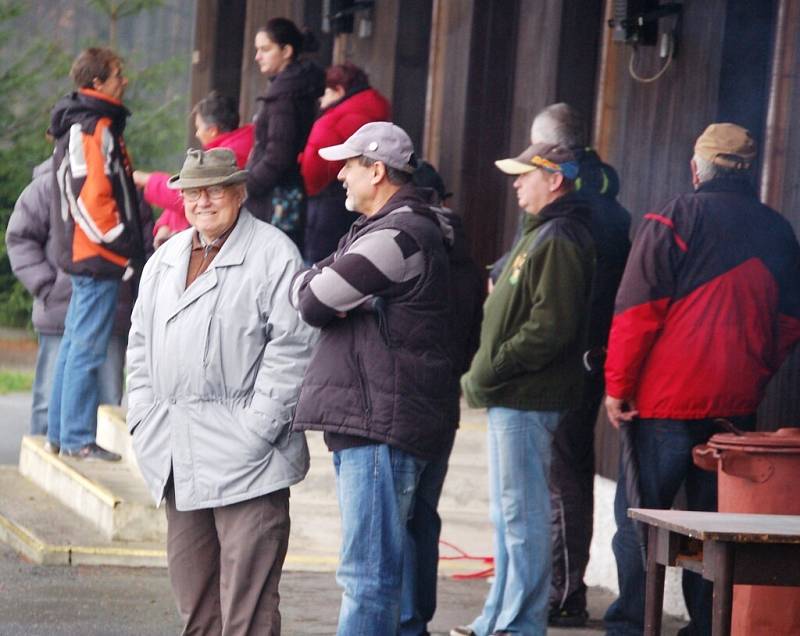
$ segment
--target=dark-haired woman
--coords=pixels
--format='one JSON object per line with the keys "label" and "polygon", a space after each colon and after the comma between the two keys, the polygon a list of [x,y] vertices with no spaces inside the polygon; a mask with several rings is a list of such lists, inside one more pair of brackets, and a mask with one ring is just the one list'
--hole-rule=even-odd
{"label": "dark-haired woman", "polygon": [[389,121],[391,117],[390,103],[378,92],[369,86],[368,78],[362,69],[350,63],[328,67],[326,74],[324,95],[320,101],[321,114],[312,127],[301,161],[301,171],[308,196],[308,213],[305,240],[304,257],[307,263],[317,262],[328,256],[336,249],[339,240],[359,215],[345,209],[345,192],[336,177],[344,162],[332,162],[324,160],[317,154],[320,148],[339,144],[343,142],[364,124],[375,121]]}
{"label": "dark-haired woman", "polygon": [[298,59],[301,52],[312,49],[313,38],[310,33],[302,33],[292,21],[284,18],[273,18],[255,36],[256,60],[261,72],[271,79],[265,94],[258,98],[260,107],[255,119],[255,144],[247,166],[249,173],[247,180],[247,207],[257,218],[271,223],[282,230],[302,249],[305,214],[305,194],[297,160],[303,149],[317,110],[317,100],[324,91],[324,72],[319,66],[308,60]]}

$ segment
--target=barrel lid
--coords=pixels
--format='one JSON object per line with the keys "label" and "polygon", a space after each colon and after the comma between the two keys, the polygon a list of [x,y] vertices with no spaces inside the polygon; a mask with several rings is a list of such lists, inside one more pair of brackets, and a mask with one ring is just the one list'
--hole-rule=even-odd
{"label": "barrel lid", "polygon": [[725,449],[745,447],[757,447],[791,449],[800,450],[800,428],[794,427],[785,427],[773,432],[746,432],[742,435],[737,435],[733,433],[722,433],[713,435],[708,442],[709,446],[720,449]]}

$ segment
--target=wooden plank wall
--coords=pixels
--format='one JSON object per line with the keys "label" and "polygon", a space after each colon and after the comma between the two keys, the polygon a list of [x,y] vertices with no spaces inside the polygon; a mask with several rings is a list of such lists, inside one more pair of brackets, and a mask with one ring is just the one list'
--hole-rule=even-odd
{"label": "wooden plank wall", "polygon": [[[779,210],[792,224],[796,234],[800,237],[800,182],[795,175],[800,174],[800,128],[795,124],[800,113],[800,4],[792,0],[782,0],[779,4],[771,78],[770,111],[767,120],[767,128],[762,195],[768,204]],[[789,426],[800,426],[800,346],[790,357],[768,387],[767,394],[759,411],[759,427],[768,430]]]}
{"label": "wooden plank wall", "polygon": [[[691,190],[689,164],[695,139],[717,115],[719,85],[726,7],[726,0],[708,0],[704,2],[688,2],[684,4],[684,17],[678,54],[665,74],[657,81],[647,84],[636,82],[630,77],[628,69],[632,47],[617,43],[608,43],[605,72],[599,81],[611,88],[598,107],[598,152],[619,171],[621,185],[620,200],[631,211],[635,223],[646,213],[652,211],[677,194]],[[652,76],[661,66],[657,47],[640,47],[635,65],[639,75]]]}
{"label": "wooden plank wall", "polygon": [[510,180],[495,169],[494,160],[521,152],[529,143],[529,131],[533,115],[546,105],[567,98],[588,114],[592,112],[598,49],[602,0],[521,0],[503,3],[473,2],[442,2],[435,2],[431,48],[438,65],[430,69],[425,153],[439,162],[440,171],[455,195],[450,204],[463,212],[472,255],[482,264],[489,264],[511,245],[518,223],[519,212]]}
{"label": "wooden plank wall", "polygon": [[[400,5],[399,0],[380,0],[371,12],[372,32],[370,37],[362,38],[356,33],[339,35],[334,46],[334,57],[335,63],[350,61],[362,68],[369,76],[370,84],[392,102],[394,97],[398,27]],[[355,27],[357,32],[359,15]]]}
{"label": "wooden plank wall", "polygon": [[433,10],[432,48],[437,52],[432,61],[439,67],[432,70],[427,95],[428,108],[425,129],[426,138],[422,153],[438,168],[448,188],[454,195],[448,203],[455,209],[464,211],[467,200],[465,194],[461,166],[470,140],[466,128],[466,103],[470,97],[468,91],[469,78],[466,54],[472,47],[473,0],[435,0]]}
{"label": "wooden plank wall", "polygon": [[[530,129],[534,116],[546,106],[556,102],[564,101],[579,109],[586,118],[588,129],[593,112],[603,8],[603,0],[522,0],[520,4],[512,105],[510,143],[506,156],[519,154],[530,142]],[[511,179],[506,179],[506,189],[503,230],[497,250],[501,254],[510,247],[516,232],[520,212]]]}

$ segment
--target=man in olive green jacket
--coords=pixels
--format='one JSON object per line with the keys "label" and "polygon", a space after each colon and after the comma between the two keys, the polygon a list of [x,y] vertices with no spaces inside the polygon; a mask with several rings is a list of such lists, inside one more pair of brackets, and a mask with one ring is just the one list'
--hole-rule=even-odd
{"label": "man in olive green jacket", "polygon": [[503,172],[517,176],[514,183],[520,205],[527,213],[521,235],[484,307],[480,347],[467,374],[461,379],[464,393],[471,407],[488,407],[489,426],[490,515],[495,528],[495,578],[482,613],[470,626],[455,628],[450,634],[484,636],[507,633],[546,634],[551,562],[550,509],[548,481],[552,436],[562,412],[580,403],[583,375],[580,358],[584,348],[590,289],[594,268],[594,247],[589,228],[590,208],[572,193],[579,166],[571,151],[560,146],[538,143],[515,158],[495,162]]}

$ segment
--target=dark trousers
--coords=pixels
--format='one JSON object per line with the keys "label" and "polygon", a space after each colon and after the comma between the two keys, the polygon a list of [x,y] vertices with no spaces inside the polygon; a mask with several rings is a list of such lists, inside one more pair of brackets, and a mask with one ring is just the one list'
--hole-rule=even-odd
{"label": "dark trousers", "polygon": [[586,610],[586,587],[583,580],[589,557],[593,520],[594,448],[594,429],[604,390],[603,374],[586,375],[583,400],[580,406],[565,413],[554,435],[550,481],[552,519],[553,551],[550,603],[550,611],[562,610],[575,614]]}
{"label": "dark trousers", "polygon": [[[634,426],[636,451],[640,472],[640,488],[643,508],[669,509],[682,483],[686,483],[687,509],[699,511],[715,511],[717,507],[717,473],[704,471],[693,464],[691,452],[694,446],[705,443],[711,436],[722,431],[712,420],[689,420],[641,419]],[[645,595],[645,574],[636,527],[627,515],[628,504],[622,468],[617,487],[614,507],[617,531],[612,541],[612,548],[616,559],[620,594],[607,610],[604,619],[608,635],[641,635],[643,630]],[[712,584],[697,574],[683,570],[683,595],[690,615],[689,635],[699,636],[711,633]],[[735,423],[741,428],[751,431],[754,427],[754,418],[736,418]]]}
{"label": "dark trousers", "polygon": [[168,527],[167,546],[169,576],[186,635],[232,636],[257,635],[278,636],[281,632],[278,587],[287,550],[290,525],[289,514],[289,489],[284,489],[229,506],[182,512],[175,508],[174,491],[171,486],[167,489],[166,506]]}

